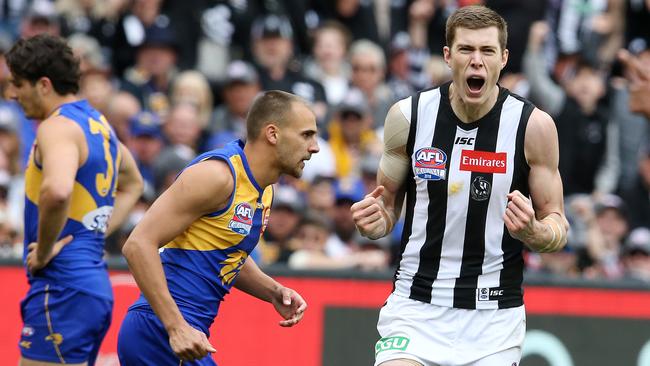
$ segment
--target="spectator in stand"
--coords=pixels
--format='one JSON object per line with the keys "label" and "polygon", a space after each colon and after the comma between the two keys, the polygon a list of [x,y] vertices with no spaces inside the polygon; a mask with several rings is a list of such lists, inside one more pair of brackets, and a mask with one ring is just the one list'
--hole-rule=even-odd
{"label": "spectator in stand", "polygon": [[151,112],[145,111],[137,114],[129,120],[130,128],[129,138],[126,142],[136,161],[139,170],[144,180],[144,190],[145,194],[150,194],[155,191],[156,183],[153,169],[154,164],[164,145],[161,129],[161,122],[157,115]]}
{"label": "spectator in stand", "polygon": [[170,100],[172,105],[186,103],[191,104],[196,106],[198,110],[200,123],[202,130],[207,130],[213,111],[213,94],[207,79],[199,71],[183,71],[175,77],[170,93]]}
{"label": "spectator in stand", "polygon": [[168,94],[176,73],[177,47],[177,38],[169,24],[164,26],[155,23],[145,30],[144,40],[136,50],[136,64],[125,71],[122,89],[136,96],[145,110],[149,110],[164,118],[169,111],[170,105]]}
{"label": "spectator in stand", "polygon": [[172,146],[176,146],[181,145],[190,150],[195,156],[201,149],[201,134],[202,130],[200,117],[198,108],[194,104],[186,103],[182,103],[174,105],[170,112],[163,125],[163,133],[168,143]]}
{"label": "spectator in stand", "polygon": [[110,96],[107,102],[107,109],[105,115],[107,119],[115,131],[120,141],[128,142],[130,135],[130,120],[136,116],[141,110],[141,106],[138,100],[131,94],[127,92],[117,92]]}
{"label": "spectator in stand", "polygon": [[641,227],[632,231],[626,241],[623,260],[625,268],[625,273],[626,277],[635,279],[650,283],[650,229],[645,227]]}
{"label": "spectator in stand", "polygon": [[388,86],[393,92],[396,99],[402,99],[410,96],[415,90],[412,84],[412,76],[411,63],[409,59],[411,47],[411,42],[408,33],[403,32],[396,35],[390,45],[388,61],[388,71],[389,77],[387,81]]}
{"label": "spectator in stand", "polygon": [[604,157],[613,155],[605,151],[614,147],[607,145],[607,134],[610,115],[607,106],[606,90],[603,75],[595,66],[585,62],[578,63],[574,70],[574,75],[564,82],[563,86],[557,85],[547,73],[541,46],[550,29],[545,22],[536,22],[531,26],[528,48],[524,56],[524,72],[530,83],[530,99],[554,119],[558,132],[560,155],[559,169],[563,180],[564,194],[602,192],[607,190],[600,185],[611,181],[618,173],[618,167]]}
{"label": "spectator in stand", "polygon": [[309,211],[321,213],[331,221],[333,218],[333,213],[335,202],[334,178],[327,176],[316,176],[307,187],[306,198],[307,208]]}
{"label": "spectator in stand", "polygon": [[80,33],[72,34],[68,39],[68,43],[77,57],[79,58],[81,75],[79,95],[88,100],[93,107],[102,113],[107,112],[110,96],[114,93],[114,89],[110,73],[109,65],[102,52],[99,44],[96,39]]}
{"label": "spectator in stand", "polygon": [[306,76],[320,82],[324,88],[329,106],[336,106],[341,102],[348,90],[351,70],[349,63],[347,59],[348,47],[350,42],[351,36],[347,28],[341,24],[335,21],[326,21],[315,30],[314,35],[313,57],[306,60],[304,67],[304,71]]}
{"label": "spectator in stand", "polygon": [[39,34],[60,35],[60,20],[53,2],[46,0],[34,0],[29,7],[25,16],[21,19],[20,30],[20,38],[30,38]]}
{"label": "spectator in stand", "polygon": [[318,121],[322,122],[327,112],[327,102],[323,86],[311,79],[306,78],[291,61],[293,57],[293,30],[290,22],[285,16],[270,14],[255,20],[251,30],[252,47],[255,61],[258,67],[262,89],[267,90],[275,89],[293,93],[305,99],[312,104]]}
{"label": "spectator in stand", "polygon": [[628,232],[629,226],[627,220],[626,208],[621,198],[614,195],[604,195],[595,203],[592,213],[587,214],[586,220],[587,224],[587,251],[593,264],[584,270],[585,277],[592,278],[598,278],[617,279],[623,276],[623,265],[621,261],[621,257],[623,246],[623,242]]}
{"label": "spectator in stand", "polygon": [[101,45],[108,47],[112,42],[115,32],[115,28],[118,15],[122,11],[126,4],[126,0],[109,1],[95,0],[56,0],[55,3],[56,8],[61,18],[61,34],[67,37],[72,34],[85,34],[98,40]]}
{"label": "spectator in stand", "polygon": [[212,148],[218,148],[233,140],[240,139],[245,140],[246,136],[246,116],[251,105],[255,97],[261,90],[258,73],[252,65],[244,61],[238,60],[230,63],[227,68],[226,75],[222,91],[222,95],[224,103],[216,108],[213,114],[208,130],[211,135],[208,145]]}
{"label": "spectator in stand", "polygon": [[[617,126],[620,172],[617,184],[618,188],[617,192],[624,200],[629,210],[629,218],[631,227],[646,225],[650,222],[650,199],[638,199],[642,197],[648,197],[650,193],[640,174],[640,164],[643,157],[644,146],[650,141],[650,124],[648,118],[641,114],[630,111],[631,93],[633,86],[631,82],[624,78],[625,74],[629,72],[621,67],[620,71],[621,75],[613,75],[611,80],[612,104],[612,118]],[[646,42],[639,42],[631,51],[644,67],[650,68],[650,50]]]}
{"label": "spectator in stand", "polygon": [[292,246],[296,243],[292,242],[304,211],[303,200],[298,192],[293,187],[281,185],[274,186],[274,197],[271,209],[273,213],[269,219],[269,223],[263,234],[263,240],[258,244],[259,252],[261,255],[262,263],[266,264],[279,263],[286,264],[290,256],[296,248]]}
{"label": "spectator in stand", "polygon": [[650,119],[650,103],[647,102],[650,100],[650,67],[644,57],[635,57],[625,50],[621,50],[619,53],[619,58],[624,64],[626,71],[626,77],[630,83],[630,94],[629,107],[632,112],[641,114]]}
{"label": "spectator in stand", "polygon": [[328,244],[331,243],[332,231],[332,225],[329,218],[319,213],[307,211],[303,216],[291,245],[294,250],[288,258],[288,267],[295,269],[327,269],[331,270],[351,268],[358,268],[364,270],[378,270],[386,268],[386,256],[379,250],[372,250],[335,254],[328,250]]}
{"label": "spectator in stand", "polygon": [[354,41],[350,48],[350,55],[352,70],[351,82],[354,87],[359,89],[363,94],[369,107],[372,112],[372,127],[376,128],[382,125],[389,108],[395,100],[395,96],[388,86],[384,83],[384,79],[386,71],[386,60],[383,50],[377,45],[367,40]]}
{"label": "spectator in stand", "polygon": [[356,89],[351,89],[337,109],[334,119],[330,124],[328,130],[330,144],[336,160],[336,174],[337,178],[360,177],[360,163],[364,156],[370,154],[380,155],[381,145],[377,134],[372,128],[371,111],[360,91]]}
{"label": "spectator in stand", "polygon": [[335,203],[333,220],[334,226],[334,231],[341,245],[351,251],[356,248],[358,243],[355,241],[357,230],[350,211],[350,207],[356,202],[364,198],[365,192],[363,184],[360,180],[352,178],[338,179],[334,184],[335,192]]}

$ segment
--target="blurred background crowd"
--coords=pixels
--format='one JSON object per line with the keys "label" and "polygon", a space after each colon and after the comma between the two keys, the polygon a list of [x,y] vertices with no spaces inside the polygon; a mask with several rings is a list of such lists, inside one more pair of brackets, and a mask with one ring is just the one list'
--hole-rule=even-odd
{"label": "blurred background crowd", "polygon": [[[509,24],[509,60],[499,84],[527,98],[555,118],[560,140],[560,170],[563,179],[567,214],[572,226],[567,248],[558,254],[526,253],[527,271],[569,277],[605,279],[632,278],[650,283],[650,144],[648,119],[629,111],[629,88],[615,53],[620,49],[628,49],[650,68],[650,0],[631,0],[267,0],[0,0],[0,51],[6,52],[16,39],[44,32],[65,36],[81,60],[82,75],[80,94],[107,117],[121,140],[132,150],[146,183],[145,193],[122,229],[108,240],[107,255],[119,257],[121,245],[147,208],[194,156],[245,136],[245,115],[258,91],[276,88],[294,93],[312,102],[318,119],[321,151],[308,162],[302,180],[284,178],[278,185],[269,226],[253,256],[261,265],[282,264],[298,269],[341,269],[386,270],[396,265],[399,252],[400,224],[391,236],[373,242],[358,235],[349,212],[350,205],[374,189],[380,154],[384,116],[392,103],[417,91],[449,81],[450,73],[442,58],[446,17],[458,7],[470,4],[485,4],[500,13]],[[38,122],[26,119],[16,102],[0,97],[0,257],[22,257],[23,172]],[[0,89],[3,93],[9,71],[0,56]]]}

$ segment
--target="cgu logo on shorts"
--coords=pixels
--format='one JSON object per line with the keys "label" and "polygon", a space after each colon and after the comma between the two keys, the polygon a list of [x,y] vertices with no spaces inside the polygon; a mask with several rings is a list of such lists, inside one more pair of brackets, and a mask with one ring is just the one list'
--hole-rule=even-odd
{"label": "cgu logo on shorts", "polygon": [[405,350],[410,342],[409,338],[396,336],[397,337],[393,337],[381,338],[375,345],[375,352],[376,356],[379,352],[390,350]]}
{"label": "cgu logo on shorts", "polygon": [[413,169],[415,176],[427,180],[434,180],[434,181],[446,179],[446,168],[447,156],[444,151],[434,147],[420,148],[414,155],[414,160]]}
{"label": "cgu logo on shorts", "polygon": [[234,210],[234,214],[232,219],[229,224],[229,228],[235,232],[242,235],[248,235],[252,227],[253,217],[254,212],[250,204],[246,202],[242,202],[237,205]]}

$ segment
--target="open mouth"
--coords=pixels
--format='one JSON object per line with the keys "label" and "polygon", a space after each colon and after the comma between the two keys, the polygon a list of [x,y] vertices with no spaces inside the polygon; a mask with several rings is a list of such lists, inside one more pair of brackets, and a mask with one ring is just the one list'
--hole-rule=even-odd
{"label": "open mouth", "polygon": [[479,76],[472,76],[468,78],[467,79],[467,83],[468,87],[471,92],[476,93],[480,92],[480,91],[485,83],[485,79]]}

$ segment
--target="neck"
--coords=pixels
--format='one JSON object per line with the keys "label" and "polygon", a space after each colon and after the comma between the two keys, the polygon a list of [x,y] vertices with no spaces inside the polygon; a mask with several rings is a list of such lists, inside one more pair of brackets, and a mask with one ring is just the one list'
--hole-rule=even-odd
{"label": "neck", "polygon": [[488,98],[482,103],[466,103],[459,94],[453,83],[449,87],[449,96],[452,108],[457,117],[464,123],[471,123],[476,121],[486,115],[493,107],[496,103],[499,93],[499,89],[496,85],[492,87],[492,91],[487,91],[489,94]]}
{"label": "neck", "polygon": [[337,62],[329,61],[325,62],[322,62],[321,65],[323,72],[329,76],[337,76],[340,74],[341,70],[341,63]]}
{"label": "neck", "polygon": [[42,119],[45,119],[51,116],[61,105],[73,102],[80,100],[73,94],[68,94],[61,96],[57,95],[53,96],[47,100],[44,104],[44,110],[46,113]]}
{"label": "neck", "polygon": [[244,151],[248,164],[253,176],[260,187],[263,189],[270,185],[275,183],[279,180],[280,174],[279,169],[269,163],[269,157],[273,156],[274,152],[262,143],[260,142],[254,142],[248,141],[244,147]]}

